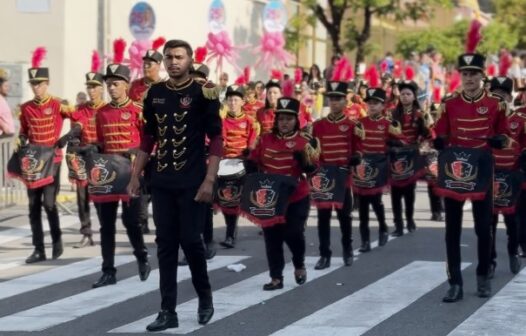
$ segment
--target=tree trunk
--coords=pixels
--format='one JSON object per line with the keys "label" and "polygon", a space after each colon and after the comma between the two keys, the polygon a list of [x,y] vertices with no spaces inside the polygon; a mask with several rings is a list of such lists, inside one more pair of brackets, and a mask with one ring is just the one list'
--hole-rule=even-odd
{"label": "tree trunk", "polygon": [[356,72],[358,69],[358,65],[365,60],[365,47],[367,42],[370,37],[371,27],[371,22],[373,13],[368,5],[364,9],[364,24],[362,28],[362,32],[357,36],[355,42],[356,42],[357,50],[356,55],[355,66]]}

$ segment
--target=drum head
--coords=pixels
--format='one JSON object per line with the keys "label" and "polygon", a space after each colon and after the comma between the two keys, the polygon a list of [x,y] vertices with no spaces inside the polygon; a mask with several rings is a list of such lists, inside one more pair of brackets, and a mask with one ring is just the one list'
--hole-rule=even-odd
{"label": "drum head", "polygon": [[237,178],[241,177],[245,175],[245,171],[243,161],[240,159],[222,159],[219,164],[218,177],[223,178]]}

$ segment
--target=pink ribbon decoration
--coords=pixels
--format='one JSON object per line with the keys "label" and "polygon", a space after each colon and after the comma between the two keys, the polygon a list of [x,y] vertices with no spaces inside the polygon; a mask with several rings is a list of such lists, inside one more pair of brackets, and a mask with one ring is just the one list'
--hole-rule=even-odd
{"label": "pink ribbon decoration", "polygon": [[216,34],[209,32],[208,37],[206,44],[206,48],[208,49],[209,55],[207,62],[214,61],[216,62],[216,68],[218,73],[222,72],[223,65],[225,61],[233,66],[238,73],[242,71],[238,64],[239,55],[238,50],[239,52],[240,47],[234,47],[228,34],[226,31],[222,31]]}
{"label": "pink ribbon decoration", "polygon": [[278,68],[284,68],[288,65],[294,63],[295,57],[284,49],[285,41],[282,32],[265,32],[262,37],[259,46],[255,49],[255,54],[259,55],[256,65],[257,68],[261,65],[264,69]]}
{"label": "pink ribbon decoration", "polygon": [[148,40],[134,40],[128,50],[129,56],[129,65],[131,73],[131,77],[134,78],[141,76],[142,72],[142,68],[143,62],[142,57],[146,54],[147,50],[151,48],[152,42]]}

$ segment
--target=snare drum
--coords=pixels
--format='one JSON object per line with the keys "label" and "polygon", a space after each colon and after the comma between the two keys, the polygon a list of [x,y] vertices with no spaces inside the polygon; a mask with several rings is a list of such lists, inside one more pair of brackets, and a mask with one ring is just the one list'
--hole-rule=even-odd
{"label": "snare drum", "polygon": [[218,178],[226,180],[236,180],[241,178],[245,175],[245,171],[243,161],[240,159],[224,159],[219,162]]}

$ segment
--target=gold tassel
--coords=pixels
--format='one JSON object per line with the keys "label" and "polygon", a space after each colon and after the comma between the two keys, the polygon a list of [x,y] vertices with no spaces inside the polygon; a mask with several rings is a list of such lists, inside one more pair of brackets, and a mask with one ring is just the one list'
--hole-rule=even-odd
{"label": "gold tassel", "polygon": [[219,87],[212,83],[213,82],[207,81],[202,87],[203,94],[205,98],[210,100],[214,100],[219,98]]}
{"label": "gold tassel", "polygon": [[316,146],[314,147],[312,146],[310,142],[309,142],[305,145],[304,150],[306,162],[306,164],[311,165],[314,163],[312,162],[318,161],[320,156],[321,151],[321,147],[318,139],[317,138],[313,138],[316,142]]}

